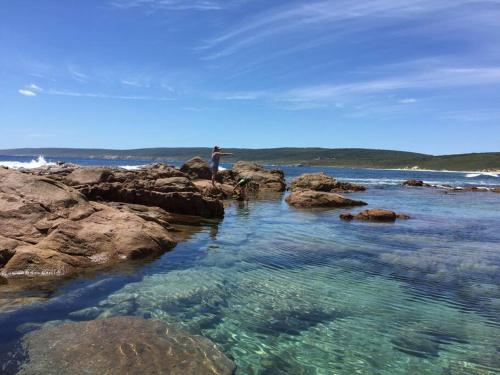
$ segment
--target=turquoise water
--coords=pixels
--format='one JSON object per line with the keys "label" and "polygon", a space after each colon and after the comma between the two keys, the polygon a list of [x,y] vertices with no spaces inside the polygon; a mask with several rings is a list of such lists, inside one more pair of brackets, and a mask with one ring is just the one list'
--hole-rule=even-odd
{"label": "turquoise water", "polygon": [[[338,178],[369,184],[367,192],[350,194],[369,203],[368,208],[383,207],[411,215],[412,219],[389,224],[343,222],[337,217],[343,210],[299,210],[288,207],[281,194],[227,207],[225,219],[217,225],[200,227],[190,240],[154,261],[114,272],[83,277],[64,284],[45,300],[0,316],[1,338],[6,343],[18,339],[11,328],[15,326],[17,334],[50,322],[95,319],[119,315],[134,315],[163,320],[212,339],[238,366],[238,374],[500,374],[500,195],[492,193],[444,193],[440,190],[399,187],[400,180],[415,177],[438,183],[495,185],[498,181],[493,177],[466,178],[464,173],[442,173],[335,169],[321,168]],[[285,168],[289,177],[305,172],[310,168]]]}

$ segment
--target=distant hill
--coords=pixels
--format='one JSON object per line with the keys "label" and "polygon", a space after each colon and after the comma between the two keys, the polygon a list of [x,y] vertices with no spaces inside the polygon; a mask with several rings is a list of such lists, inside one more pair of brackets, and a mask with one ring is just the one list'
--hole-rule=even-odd
{"label": "distant hill", "polygon": [[[239,160],[247,160],[270,164],[295,164],[325,166],[376,168],[410,168],[416,166],[423,169],[448,170],[474,170],[495,169],[500,170],[500,152],[461,154],[436,156],[425,154],[400,151],[350,148],[338,149],[314,148],[283,148],[261,149],[233,149],[225,149],[225,151],[234,153],[234,156],[225,158],[224,161],[233,162]],[[47,157],[58,158],[134,159],[153,161],[185,160],[198,155],[208,159],[211,152],[211,148],[153,148],[122,150],[102,149],[46,148],[25,148],[21,149],[0,150],[0,155],[11,156],[28,156],[43,155]]]}

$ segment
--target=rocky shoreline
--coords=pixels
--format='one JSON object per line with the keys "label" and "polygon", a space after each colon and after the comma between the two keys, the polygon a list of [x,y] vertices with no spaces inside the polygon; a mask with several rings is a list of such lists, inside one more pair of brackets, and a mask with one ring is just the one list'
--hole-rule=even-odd
{"label": "rocky shoreline", "polygon": [[82,167],[64,164],[49,168],[19,171],[0,167],[0,277],[7,279],[38,277],[61,277],[73,274],[80,269],[132,259],[158,255],[173,248],[181,240],[171,222],[196,222],[202,219],[220,220],[224,215],[223,200],[232,198],[233,187],[240,177],[250,176],[256,190],[282,192],[285,188],[284,176],[282,171],[268,171],[254,163],[240,162],[231,170],[220,173],[220,183],[214,187],[209,180],[211,176],[208,164],[200,158],[193,158],[184,164],[180,169],[162,164],[158,164],[132,171],[115,168],[104,168]]}
{"label": "rocky shoreline", "polygon": [[[84,167],[66,164],[31,170],[16,170],[0,167],[0,283],[8,284],[33,280],[57,280],[99,267],[111,267],[120,262],[157,256],[171,249],[186,238],[179,226],[221,221],[225,208],[234,199],[232,191],[240,178],[249,177],[251,196],[268,193],[282,195],[287,189],[284,173],[279,170],[270,170],[251,162],[237,162],[232,169],[219,172],[217,185],[212,187],[210,167],[202,158],[196,157],[177,168],[163,164],[156,164],[132,170],[108,167]],[[123,373],[124,369],[137,367],[137,371],[166,371],[197,374],[231,374],[235,368],[234,363],[215,347],[209,340],[183,332],[157,321],[132,317],[123,317],[78,323],[68,323],[56,326],[47,325],[23,337],[22,343],[30,358],[22,367],[21,373],[38,373],[54,366],[59,371],[74,371],[82,354],[95,366],[90,368],[95,374],[109,371],[116,363],[115,373]],[[349,208],[368,204],[360,200],[351,199],[350,195],[366,190],[365,186],[339,181],[323,173],[308,173],[291,180],[285,201],[295,209],[330,208]],[[355,213],[340,213],[340,219],[347,221],[392,223],[398,220],[410,219],[407,215],[380,208],[373,208]],[[80,349],[82,337],[90,343],[97,341],[105,343],[98,348],[89,346],[83,353]],[[435,187],[416,180],[405,182],[404,186]],[[126,352],[132,347],[141,349],[135,362],[133,352]],[[47,350],[46,344],[60,346],[55,350]],[[466,191],[450,187],[447,191]],[[61,338],[58,342],[51,342],[54,336]],[[96,358],[102,358],[97,363],[91,360]]]}
{"label": "rocky shoreline", "polygon": [[[9,279],[40,277],[60,277],[73,274],[83,268],[158,255],[173,248],[182,238],[172,223],[198,223],[204,220],[221,220],[224,215],[224,205],[233,198],[234,188],[240,178],[250,178],[249,190],[255,193],[283,193],[287,188],[283,171],[266,169],[252,162],[239,161],[229,170],[219,172],[217,186],[212,186],[210,166],[200,156],[189,160],[179,168],[162,164],[155,164],[134,170],[106,167],[87,167],[65,164],[30,170],[15,170],[0,167],[0,278]],[[286,201],[289,205],[301,209],[320,207],[336,208],[362,206],[368,203],[340,195],[364,191],[365,186],[339,181],[323,173],[306,173],[291,181]],[[500,192],[499,188],[461,188],[431,185],[419,180],[408,180],[402,185],[412,187],[442,188],[447,192]],[[341,218],[348,220],[391,221],[399,216],[394,213],[388,215],[375,211],[371,213],[348,214]]]}

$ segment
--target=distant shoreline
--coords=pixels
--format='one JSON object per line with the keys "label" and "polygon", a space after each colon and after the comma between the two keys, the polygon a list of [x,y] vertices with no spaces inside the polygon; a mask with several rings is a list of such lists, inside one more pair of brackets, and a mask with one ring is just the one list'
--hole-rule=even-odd
{"label": "distant shoreline", "polygon": [[[251,161],[269,165],[352,168],[441,172],[474,173],[500,173],[500,152],[476,153],[448,155],[441,155],[437,156],[412,152],[389,150],[350,148],[329,149],[323,148],[285,148],[263,149],[249,149],[225,148],[235,156],[225,158],[224,162],[233,163],[239,160]],[[195,156],[200,156],[209,160],[211,153],[211,148],[207,147],[155,148],[122,150],[102,149],[46,148],[31,148],[0,150],[0,156],[13,157],[35,157],[41,155],[53,159],[77,158],[86,159],[121,160],[140,160],[153,163],[155,162],[182,161],[188,160]]]}

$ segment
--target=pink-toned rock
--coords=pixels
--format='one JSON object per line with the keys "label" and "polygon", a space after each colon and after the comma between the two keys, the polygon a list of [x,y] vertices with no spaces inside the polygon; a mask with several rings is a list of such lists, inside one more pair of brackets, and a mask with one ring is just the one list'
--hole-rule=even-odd
{"label": "pink-toned rock", "polygon": [[96,183],[106,182],[113,179],[113,174],[110,169],[106,168],[79,167],[75,169],[69,174],[65,178],[65,182],[71,185],[98,184]]}
{"label": "pink-toned rock", "polygon": [[72,188],[50,179],[6,169],[0,169],[0,275],[7,278],[34,276],[61,276],[74,272],[79,268],[162,253],[173,247],[175,242],[166,227],[152,221],[147,221],[135,214],[123,212],[115,208],[97,203],[90,202],[80,193]]}
{"label": "pink-toned rock", "polygon": [[366,190],[365,186],[350,183],[337,181],[335,178],[329,176],[322,172],[320,173],[311,173],[303,174],[292,181],[291,186],[291,191],[300,190],[309,190],[325,192],[353,192]]}
{"label": "pink-toned rock", "polygon": [[233,184],[237,183],[238,179],[244,177],[248,177],[251,179],[252,183],[258,185],[259,190],[263,190],[281,192],[285,191],[286,185],[283,172],[279,170],[268,171],[262,166],[254,162],[240,161],[235,163],[232,169],[234,179]]}
{"label": "pink-toned rock", "polygon": [[362,201],[349,199],[335,193],[314,191],[310,190],[298,190],[292,192],[286,199],[287,203],[293,206],[302,208],[321,207],[328,207],[332,208],[339,207],[345,207],[366,205],[366,203]]}
{"label": "pink-toned rock", "polygon": [[228,184],[220,183],[215,183],[215,187],[210,180],[194,180],[193,183],[202,195],[219,199],[227,199],[232,197],[233,193],[233,186]]}

